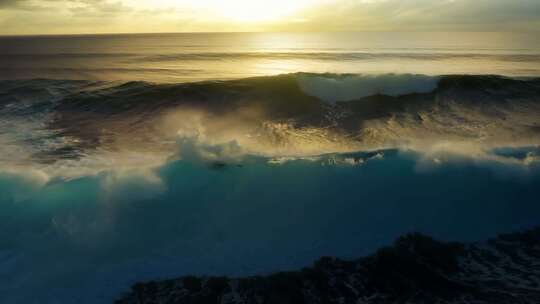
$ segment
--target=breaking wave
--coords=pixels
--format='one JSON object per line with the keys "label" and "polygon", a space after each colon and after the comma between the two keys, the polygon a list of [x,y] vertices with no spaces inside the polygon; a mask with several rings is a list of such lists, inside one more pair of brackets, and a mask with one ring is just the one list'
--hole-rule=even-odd
{"label": "breaking wave", "polygon": [[44,79],[0,81],[0,289],[5,303],[109,303],[136,282],[188,275],[249,275],[299,268],[324,255],[351,257],[368,254],[407,232],[420,231],[445,240],[472,241],[540,224],[537,200],[540,181],[540,79],[510,79],[498,76],[342,75],[301,73],[239,80],[172,84],[140,82],[69,81]]}
{"label": "breaking wave", "polygon": [[0,142],[2,146],[0,165],[6,167],[30,164],[55,170],[59,167],[74,169],[82,164],[88,167],[101,163],[104,169],[116,163],[150,164],[157,165],[178,154],[178,137],[194,133],[210,145],[235,141],[244,153],[265,156],[303,156],[394,148],[403,148],[430,151],[444,147],[469,154],[479,154],[498,147],[539,146],[540,79],[515,79],[496,76],[441,76],[437,77],[418,75],[347,75],[298,73],[285,75],[235,80],[172,84],[158,84],[143,82],[66,81],[45,79],[0,81]]}

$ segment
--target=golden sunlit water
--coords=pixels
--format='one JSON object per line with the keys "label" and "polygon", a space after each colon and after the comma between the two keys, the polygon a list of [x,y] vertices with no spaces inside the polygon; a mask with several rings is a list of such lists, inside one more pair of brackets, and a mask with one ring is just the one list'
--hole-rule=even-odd
{"label": "golden sunlit water", "polygon": [[433,75],[454,74],[494,74],[512,76],[540,76],[540,38],[532,33],[409,33],[368,32],[362,33],[285,33],[189,34],[140,34],[136,35],[9,37],[0,38],[0,79],[31,78],[123,80],[142,80],[156,82],[179,82],[214,79],[230,79],[300,72],[369,74],[404,73]]}

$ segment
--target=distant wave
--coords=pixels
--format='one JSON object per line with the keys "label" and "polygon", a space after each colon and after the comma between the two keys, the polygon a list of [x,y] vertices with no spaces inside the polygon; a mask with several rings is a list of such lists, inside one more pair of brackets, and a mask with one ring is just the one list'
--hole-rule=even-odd
{"label": "distant wave", "polygon": [[530,53],[515,53],[511,54],[499,53],[474,53],[436,52],[418,51],[396,52],[368,52],[364,51],[352,52],[345,52],[339,51],[332,51],[319,52],[309,51],[266,51],[244,52],[189,52],[153,55],[136,53],[117,52],[85,53],[43,53],[39,54],[31,53],[3,53],[0,62],[9,63],[10,60],[23,60],[27,59],[36,60],[50,60],[59,59],[63,60],[76,59],[108,58],[125,59],[125,61],[148,62],[160,62],[190,60],[202,61],[207,60],[211,61],[228,60],[259,59],[309,59],[337,61],[356,60],[391,59],[438,60],[462,58],[469,59],[484,59],[515,62],[535,62],[540,61],[540,54]]}
{"label": "distant wave", "polygon": [[61,50],[47,49],[33,53],[27,49],[4,51],[0,57],[0,79],[27,79],[38,78],[116,80],[122,81],[139,80],[163,83],[174,83],[190,81],[217,80],[226,80],[301,72],[322,73],[363,73],[378,74],[385,73],[438,75],[443,74],[494,74],[525,77],[540,75],[539,65],[540,53],[533,50],[519,50],[481,49],[463,51],[448,49],[365,49],[359,50],[338,48],[321,50],[313,48],[248,51],[232,51],[208,48],[176,50],[140,50],[136,48],[110,49],[101,49],[65,49]]}
{"label": "distant wave", "polygon": [[252,58],[255,59],[292,59],[296,60],[301,59],[311,59],[335,61],[362,60],[371,60],[379,58],[384,59],[397,59],[438,60],[458,58],[478,59],[480,58],[501,60],[515,62],[519,62],[540,61],[540,54],[486,54],[440,53],[398,53],[400,52],[384,53],[354,52],[250,52],[228,53],[206,53],[189,53],[164,55],[146,56],[141,59],[151,62],[155,61],[184,60],[223,60],[246,59]]}

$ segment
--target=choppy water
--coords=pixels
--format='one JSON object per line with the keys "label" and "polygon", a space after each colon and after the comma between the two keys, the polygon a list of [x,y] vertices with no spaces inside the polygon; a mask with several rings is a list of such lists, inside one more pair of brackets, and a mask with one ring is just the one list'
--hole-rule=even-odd
{"label": "choppy water", "polygon": [[474,33],[464,34],[347,33],[343,34],[197,34],[31,37],[0,37],[0,286],[0,303],[109,303],[135,282],[194,274],[246,275],[301,268],[324,254],[351,258],[371,253],[406,232],[419,231],[447,240],[470,241],[540,225],[540,79],[540,38],[526,34]]}

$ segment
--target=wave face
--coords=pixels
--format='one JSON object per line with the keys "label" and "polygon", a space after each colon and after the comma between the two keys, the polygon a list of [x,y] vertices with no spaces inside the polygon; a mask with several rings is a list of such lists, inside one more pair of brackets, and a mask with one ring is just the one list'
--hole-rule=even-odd
{"label": "wave face", "polygon": [[6,303],[109,303],[135,282],[189,275],[250,275],[300,268],[325,255],[350,258],[371,253],[404,233],[419,231],[444,240],[472,241],[540,224],[540,207],[537,202],[540,186],[540,80],[489,76],[354,75],[300,73],[275,76],[172,84],[166,83],[39,79],[0,81],[0,291]]}

